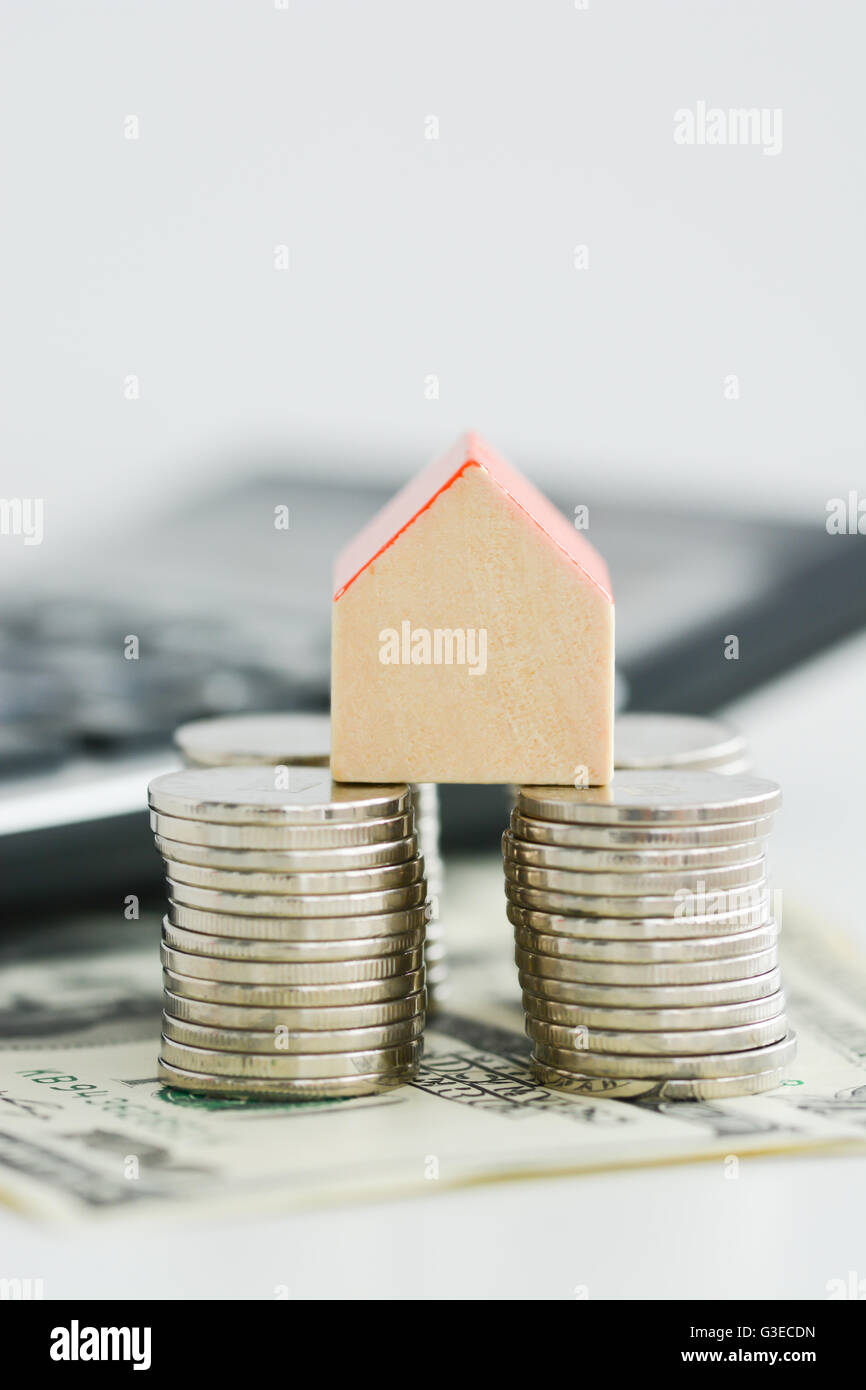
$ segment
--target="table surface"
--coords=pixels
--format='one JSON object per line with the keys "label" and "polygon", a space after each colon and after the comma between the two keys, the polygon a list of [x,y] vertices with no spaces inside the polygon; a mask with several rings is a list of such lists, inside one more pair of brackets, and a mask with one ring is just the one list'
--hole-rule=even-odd
{"label": "table surface", "polygon": [[[211,1298],[671,1298],[826,1298],[831,1280],[866,1279],[866,1221],[863,1210],[866,1156],[789,1156],[742,1159],[737,1181],[727,1180],[724,1162],[713,1161],[535,1181],[512,1182],[383,1203],[229,1220],[159,1217],[130,1229],[122,1220],[61,1230],[32,1224],[10,1212],[0,1212],[1,1274],[42,1279],[46,1297]],[[860,734],[866,701],[866,641],[854,639],[729,711],[751,743],[757,769],[781,781],[786,799],[772,843],[773,875],[791,901],[815,907],[866,946],[857,869],[863,848],[866,746]]]}

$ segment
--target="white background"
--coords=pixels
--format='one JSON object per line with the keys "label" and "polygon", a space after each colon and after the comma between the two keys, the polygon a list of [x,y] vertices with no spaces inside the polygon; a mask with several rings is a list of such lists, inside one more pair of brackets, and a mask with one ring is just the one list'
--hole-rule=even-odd
{"label": "white background", "polygon": [[[570,0],[363,0],[167,0],[4,0],[0,114],[2,129],[2,493],[44,497],[53,530],[119,528],[221,474],[265,466],[376,470],[400,481],[472,424],[541,484],[558,476],[586,490],[684,500],[698,493],[712,505],[810,517],[822,524],[826,499],[857,485],[866,437],[864,304],[863,7],[854,0],[591,0],[583,11]],[[697,104],[782,108],[783,150],[676,146],[673,112]],[[274,246],[289,246],[290,270],[274,270]],[[123,399],[127,374],[140,377],[140,400]],[[739,376],[740,400],[724,399],[726,375]],[[573,269],[575,245],[588,246],[589,269]],[[440,399],[424,399],[429,373],[440,378]],[[126,117],[138,117],[139,140],[124,139]],[[439,119],[439,140],[424,139],[429,115]]]}

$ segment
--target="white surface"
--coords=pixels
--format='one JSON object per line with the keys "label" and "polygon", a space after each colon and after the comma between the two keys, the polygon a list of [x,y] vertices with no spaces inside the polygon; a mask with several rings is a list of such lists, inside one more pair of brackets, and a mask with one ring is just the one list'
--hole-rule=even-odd
{"label": "white surface", "polygon": [[[866,1234],[861,1216],[866,1157],[792,1157],[743,1160],[734,1181],[720,1162],[436,1193],[424,1199],[251,1220],[181,1225],[177,1216],[133,1226],[89,1227],[60,1235],[0,1214],[1,1273],[43,1278],[47,1297],[272,1298],[278,1284],[296,1298],[573,1298],[575,1287],[586,1286],[589,1298],[826,1297],[828,1281],[866,1272]],[[866,746],[858,735],[866,702],[866,636],[739,706],[735,714],[761,765],[783,783],[787,803],[777,828],[776,876],[788,893],[808,892],[817,904],[832,903],[827,919],[862,928],[862,892],[857,882],[863,842],[862,788],[866,779]],[[168,1239],[183,1257],[166,1257]]]}
{"label": "white surface", "polygon": [[[401,480],[474,425],[542,485],[556,472],[580,504],[603,490],[677,501],[698,493],[723,505],[823,519],[825,500],[854,486],[866,436],[862,261],[866,216],[860,167],[866,96],[861,74],[865,10],[853,0],[728,0],[724,5],[682,0],[439,1],[435,7],[405,0],[256,0],[46,1],[5,5],[0,80],[4,206],[3,344],[5,496],[44,496],[47,530],[39,561],[68,534],[120,525],[226,468],[304,459],[320,447],[345,474],[368,464]],[[698,103],[782,109],[783,150],[676,146],[673,113]],[[274,246],[289,246],[289,271],[273,270]],[[588,246],[589,269],[574,270],[574,246]],[[139,377],[140,399],[123,398],[127,375]],[[439,376],[439,400],[424,398],[427,374]],[[739,400],[724,399],[728,374],[740,378]],[[137,141],[123,138],[128,116],[141,123]],[[424,139],[428,116],[439,119],[439,140]],[[33,549],[14,551],[21,564],[35,564]]]}
{"label": "white surface", "polygon": [[800,1159],[742,1162],[737,1181],[726,1179],[723,1163],[488,1188],[397,1203],[214,1227],[182,1227],[169,1219],[129,1233],[97,1231],[60,1238],[2,1222],[3,1269],[44,1280],[45,1297],[270,1298],[278,1286],[287,1286],[290,1298],[391,1299],[572,1299],[581,1285],[591,1298],[824,1298],[828,1281],[866,1267],[866,1237],[853,1215],[861,1209],[865,1159]]}

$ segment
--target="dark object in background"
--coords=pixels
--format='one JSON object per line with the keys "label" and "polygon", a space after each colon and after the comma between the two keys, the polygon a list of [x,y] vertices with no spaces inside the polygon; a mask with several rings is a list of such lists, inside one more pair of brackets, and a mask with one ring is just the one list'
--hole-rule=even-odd
{"label": "dark object in background", "polygon": [[[0,616],[0,901],[20,913],[48,902],[119,902],[131,892],[156,908],[162,897],[159,866],[143,805],[148,777],[175,764],[171,732],[183,720],[241,710],[328,708],[331,565],[338,548],[386,501],[387,489],[274,476],[230,489],[124,541],[116,554],[100,545],[98,574],[78,566],[79,591],[38,597]],[[820,520],[813,528],[590,504],[590,535],[609,563],[617,605],[617,648],[622,706],[710,713],[861,626],[866,620],[866,551],[859,536],[829,536]],[[506,813],[502,788],[446,786],[441,789],[444,847],[497,846]],[[739,660],[725,660],[724,643],[730,633],[740,638]],[[567,516],[588,499],[553,498]],[[275,528],[275,508],[289,507],[289,529]],[[130,636],[138,639],[138,658],[126,659]]]}

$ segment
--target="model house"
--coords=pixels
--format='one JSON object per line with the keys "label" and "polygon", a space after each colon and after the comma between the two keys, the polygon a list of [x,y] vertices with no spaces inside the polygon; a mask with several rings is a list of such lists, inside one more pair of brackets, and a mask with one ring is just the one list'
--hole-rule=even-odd
{"label": "model house", "polygon": [[604,785],[612,775],[614,656],[614,605],[606,564],[578,528],[475,434],[467,434],[445,455],[407,484],[343,551],[336,562],[332,647],[332,770],[339,780]]}

